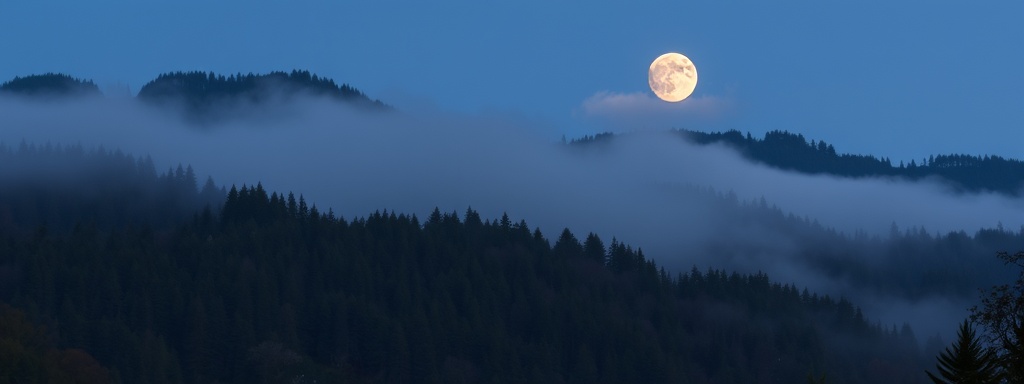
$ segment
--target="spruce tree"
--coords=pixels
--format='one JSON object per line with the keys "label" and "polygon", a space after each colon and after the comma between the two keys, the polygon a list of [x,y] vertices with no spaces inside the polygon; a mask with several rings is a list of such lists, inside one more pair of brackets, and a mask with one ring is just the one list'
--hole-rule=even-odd
{"label": "spruce tree", "polygon": [[965,320],[958,331],[958,339],[952,346],[940,354],[936,367],[941,378],[930,372],[925,372],[935,384],[965,384],[969,383],[976,384],[999,383],[1001,379],[996,356],[994,351],[981,345],[981,343],[969,321]]}

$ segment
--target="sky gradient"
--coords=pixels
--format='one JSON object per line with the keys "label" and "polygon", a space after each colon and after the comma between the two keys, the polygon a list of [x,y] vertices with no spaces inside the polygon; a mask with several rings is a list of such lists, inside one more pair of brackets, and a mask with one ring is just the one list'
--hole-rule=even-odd
{"label": "sky gradient", "polygon": [[[377,1],[368,2],[116,1],[45,1],[0,1],[0,53],[0,80],[47,72],[59,72],[94,81],[103,88],[126,83],[133,91],[162,72],[203,69],[223,74],[306,69],[353,86],[402,109],[437,109],[475,115],[504,116],[534,122],[528,126],[555,139],[605,131],[687,128],[705,130],[738,129],[759,136],[769,130],[784,129],[835,144],[838,150],[908,160],[941,153],[994,154],[1024,159],[1024,49],[1024,2],[784,2],[571,2]],[[676,105],[657,102],[647,86],[647,68],[655,57],[670,50],[684,53],[696,63],[700,80],[692,98]]]}

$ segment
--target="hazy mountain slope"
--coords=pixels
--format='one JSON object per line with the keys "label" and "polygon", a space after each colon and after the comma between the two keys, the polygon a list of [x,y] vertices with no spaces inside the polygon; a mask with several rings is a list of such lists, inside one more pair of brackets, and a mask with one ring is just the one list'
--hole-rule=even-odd
{"label": "hazy mountain slope", "polygon": [[191,117],[202,121],[221,118],[223,113],[230,112],[231,108],[250,107],[272,107],[276,104],[288,101],[298,96],[311,96],[324,97],[366,109],[388,109],[380,100],[372,100],[362,92],[346,84],[337,85],[332,79],[320,77],[307,71],[294,70],[290,72],[273,72],[266,74],[239,74],[227,76],[204,72],[178,72],[162,74],[142,87],[137,96],[142,101],[153,104],[182,106]]}
{"label": "hazy mountain slope", "polygon": [[211,179],[206,179],[200,191],[196,175],[190,166],[180,166],[160,174],[149,157],[137,159],[118,150],[109,151],[102,148],[87,150],[79,146],[39,146],[23,143],[15,149],[0,143],[0,231],[31,232],[39,228],[63,232],[69,231],[77,224],[90,224],[106,229],[130,226],[144,226],[154,229],[167,229],[175,227],[183,220],[207,206],[217,211],[223,201],[224,191],[215,187]]}
{"label": "hazy mountain slope", "polygon": [[679,131],[682,136],[693,142],[701,144],[721,143],[735,148],[747,158],[782,169],[811,174],[828,174],[846,177],[896,177],[912,180],[933,177],[941,178],[958,190],[968,192],[996,192],[1019,197],[1024,191],[1024,161],[996,156],[975,156],[959,154],[937,155],[919,161],[913,160],[908,164],[893,165],[888,158],[877,158],[873,156],[837,153],[832,144],[812,140],[808,142],[802,135],[781,131],[773,131],[766,133],[763,139],[756,139],[736,131],[720,133],[708,133],[693,131]]}
{"label": "hazy mountain slope", "polygon": [[[838,153],[833,145],[823,141],[807,140],[803,135],[784,131],[769,131],[761,140],[734,130],[723,132],[707,132],[680,130],[678,135],[693,143],[702,145],[719,144],[733,148],[747,159],[783,170],[792,171],[808,174],[823,174],[844,177],[890,177],[914,181],[929,178],[943,180],[951,189],[961,192],[995,192],[1012,196],[1024,196],[1024,161],[996,156],[975,156],[960,154],[934,155],[920,161],[913,160],[908,164],[902,163],[895,165],[886,157],[879,158],[869,155]],[[614,134],[606,133],[574,139],[570,143],[581,145],[596,144],[617,138]]]}
{"label": "hazy mountain slope", "polygon": [[[443,382],[466,381],[580,382],[795,382],[812,373],[827,372],[836,383],[919,382],[923,362],[911,329],[874,326],[851,301],[821,296],[770,281],[765,274],[738,275],[716,270],[669,275],[631,246],[590,236],[581,241],[565,230],[552,245],[540,232],[506,218],[486,222],[470,209],[463,215],[435,213],[421,223],[416,217],[384,212],[349,221],[315,209],[300,198],[269,193],[260,186],[230,190],[220,213],[172,214],[183,218],[173,231],[152,231],[143,223],[104,228],[86,222],[68,232],[4,230],[0,244],[0,299],[23,309],[61,334],[62,347],[85,348],[124,382],[338,382]],[[32,153],[29,149],[20,164],[34,169]],[[118,159],[102,151],[84,158]],[[124,173],[124,179],[146,178],[145,173]],[[196,197],[196,188],[173,192]],[[120,200],[133,207],[131,193]],[[91,206],[88,195],[75,203]],[[111,164],[137,164],[121,159]],[[118,185],[95,178],[100,185]]]}
{"label": "hazy mountain slope", "polygon": [[22,77],[17,77],[0,85],[0,95],[4,94],[40,98],[49,98],[72,97],[90,95],[101,95],[100,89],[91,81],[78,79],[63,74],[48,73],[40,75],[33,75]]}

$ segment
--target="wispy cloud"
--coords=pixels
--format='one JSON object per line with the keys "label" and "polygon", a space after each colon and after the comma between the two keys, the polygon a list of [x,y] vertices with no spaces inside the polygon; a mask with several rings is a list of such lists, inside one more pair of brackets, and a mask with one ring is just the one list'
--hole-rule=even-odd
{"label": "wispy cloud", "polygon": [[678,103],[665,102],[648,93],[641,92],[623,93],[601,91],[585,99],[575,113],[577,117],[597,124],[604,129],[617,132],[651,130],[662,130],[672,128],[691,128],[720,122],[726,115],[734,109],[732,101],[727,98],[712,96],[695,96]]}
{"label": "wispy cloud", "polygon": [[[436,206],[449,213],[472,207],[488,218],[500,217],[503,212],[537,226],[550,238],[567,226],[580,237],[591,231],[644,249],[645,254],[672,269],[711,266],[748,272],[765,271],[776,279],[858,299],[885,321],[908,315],[881,307],[910,308],[908,299],[897,296],[882,302],[872,293],[827,276],[802,257],[837,247],[819,233],[803,233],[780,227],[774,219],[722,204],[718,199],[690,191],[690,186],[734,192],[742,202],[764,198],[781,209],[848,233],[858,230],[885,236],[893,222],[904,228],[919,225],[931,233],[1003,225],[1014,230],[1024,224],[1024,200],[991,194],[952,195],[936,183],[878,179],[852,179],[796,174],[749,163],[731,149],[714,146],[694,146],[667,132],[647,132],[623,136],[605,146],[569,148],[556,144],[525,122],[494,114],[468,116],[432,111],[386,114],[364,114],[319,99],[302,100],[287,108],[242,110],[248,118],[226,122],[214,129],[200,130],[130,100],[101,99],[52,104],[30,103],[0,98],[0,142],[12,147],[21,142],[102,145],[140,155],[150,154],[162,170],[179,162],[191,163],[201,175],[212,174],[217,182],[231,184],[262,182],[268,190],[302,192],[307,200],[349,218],[385,208],[425,216]],[[659,116],[683,122],[730,113],[728,101],[706,97],[667,105],[642,94],[601,93],[587,100],[579,110],[588,116]],[[953,329],[962,316],[965,303],[936,301],[929,311],[951,313],[945,323],[930,318],[918,324]],[[834,254],[869,265],[888,262],[872,251],[839,250]],[[991,253],[977,253],[957,261],[970,265],[992,259]]]}

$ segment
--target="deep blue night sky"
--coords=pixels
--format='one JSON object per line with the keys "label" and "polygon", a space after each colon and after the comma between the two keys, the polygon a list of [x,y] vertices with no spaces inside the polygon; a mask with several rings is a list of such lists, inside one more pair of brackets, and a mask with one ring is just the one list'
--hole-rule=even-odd
{"label": "deep blue night sky", "polygon": [[[1024,158],[1024,71],[1024,2],[904,2],[882,1],[836,2],[592,2],[369,1],[359,2],[270,1],[0,1],[0,79],[53,71],[93,80],[103,88],[127,83],[133,91],[160,73],[181,70],[204,70],[225,73],[304,69],[347,83],[402,109],[435,108],[461,113],[510,115],[536,122],[537,129],[556,138],[564,133],[571,137],[603,130],[685,128],[709,130],[738,129],[758,136],[771,129],[785,129],[836,144],[838,150],[910,160],[936,153],[994,154]],[[651,60],[669,50],[684,53],[695,61],[701,78],[693,98],[672,106],[655,101],[647,86],[646,71]]]}

